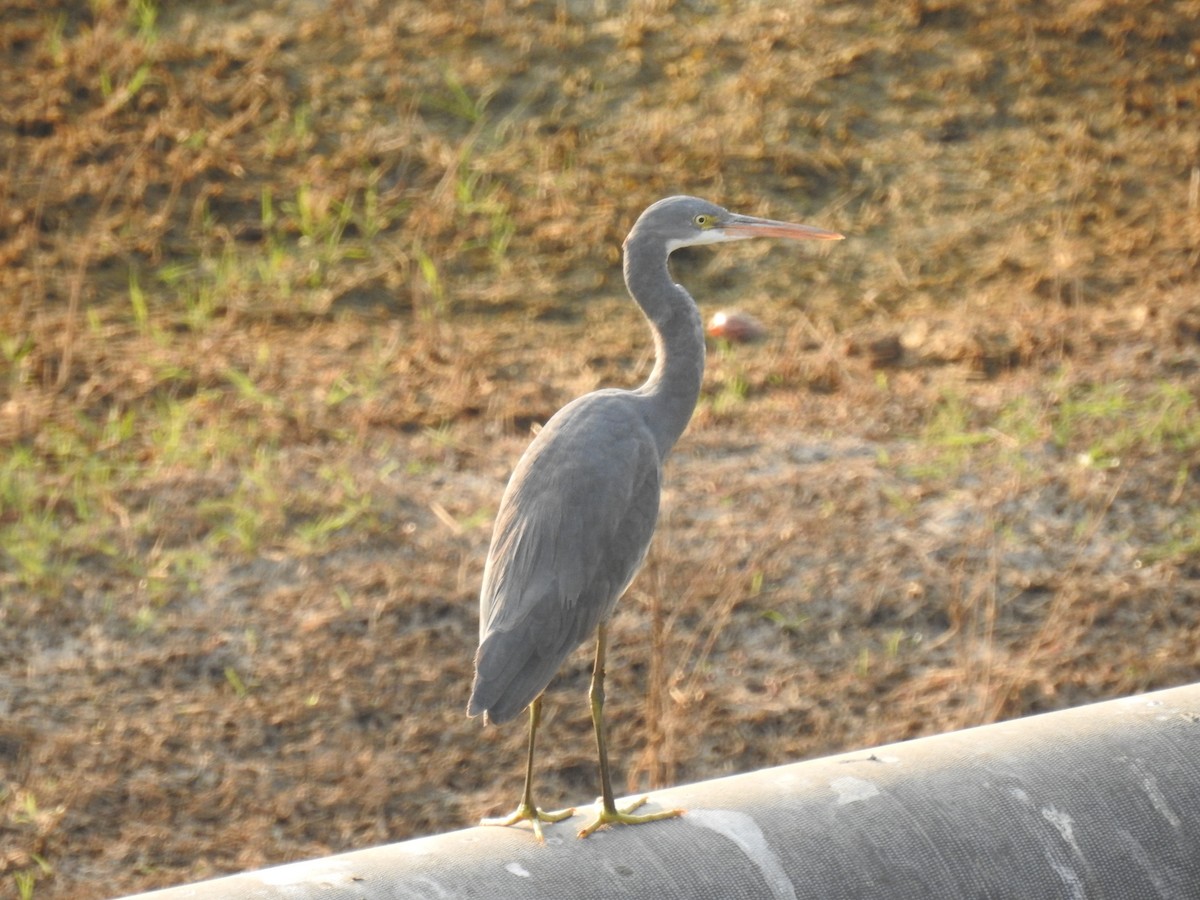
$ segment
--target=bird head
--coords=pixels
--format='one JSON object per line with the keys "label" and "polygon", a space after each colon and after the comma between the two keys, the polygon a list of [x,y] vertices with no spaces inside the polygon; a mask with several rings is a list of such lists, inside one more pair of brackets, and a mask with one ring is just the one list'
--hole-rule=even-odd
{"label": "bird head", "polygon": [[839,233],[815,227],[737,214],[702,199],[688,196],[673,196],[659,201],[647,208],[638,219],[629,235],[653,235],[662,240],[668,253],[682,247],[762,237],[771,237],[795,240],[839,240],[844,237]]}

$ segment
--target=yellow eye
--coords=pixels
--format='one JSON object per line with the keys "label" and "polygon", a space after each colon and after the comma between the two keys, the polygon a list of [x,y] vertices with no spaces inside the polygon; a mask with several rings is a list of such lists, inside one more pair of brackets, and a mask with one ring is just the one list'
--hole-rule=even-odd
{"label": "yellow eye", "polygon": [[698,227],[704,229],[713,226],[713,217],[707,214],[698,214],[693,218],[693,223]]}

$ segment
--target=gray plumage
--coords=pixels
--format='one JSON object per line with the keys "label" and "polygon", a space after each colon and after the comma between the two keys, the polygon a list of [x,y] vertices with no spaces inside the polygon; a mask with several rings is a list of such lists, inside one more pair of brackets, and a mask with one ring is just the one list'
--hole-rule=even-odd
{"label": "gray plumage", "polygon": [[468,713],[500,724],[515,717],[543,692],[566,657],[609,618],[644,561],[657,522],[663,463],[692,416],[703,378],[705,347],[701,316],[691,296],[670,278],[668,255],[678,247],[761,236],[797,239],[837,239],[840,235],[814,228],[737,215],[698,198],[680,196],[658,201],[641,214],[624,243],[624,275],[628,290],[644,312],[655,340],[656,363],[647,381],[635,390],[603,389],[576,399],[555,414],[536,436],[515,469],[502,498],[485,567],[480,604],[480,643]]}

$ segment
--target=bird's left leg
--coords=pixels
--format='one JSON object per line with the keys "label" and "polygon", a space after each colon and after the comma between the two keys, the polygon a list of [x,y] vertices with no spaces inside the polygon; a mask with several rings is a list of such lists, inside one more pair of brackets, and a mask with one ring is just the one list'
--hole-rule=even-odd
{"label": "bird's left leg", "polygon": [[574,815],[574,808],[551,812],[543,811],[534,804],[532,796],[532,786],[535,752],[535,738],[541,715],[542,698],[540,694],[530,705],[530,717],[528,751],[525,785],[521,803],[514,812],[507,816],[481,819],[481,825],[491,825],[510,826],[522,821],[530,821],[536,838],[540,842],[545,842],[541,822],[555,823]]}
{"label": "bird's left leg", "polygon": [[590,692],[591,707],[598,752],[602,792],[596,817],[578,832],[579,838],[587,837],[600,828],[610,824],[638,824],[680,816],[685,810],[673,809],[638,815],[631,814],[648,801],[649,797],[643,796],[619,810],[615,804],[608,761],[605,728],[603,716],[606,644],[606,627],[603,623],[598,627],[596,657]]}

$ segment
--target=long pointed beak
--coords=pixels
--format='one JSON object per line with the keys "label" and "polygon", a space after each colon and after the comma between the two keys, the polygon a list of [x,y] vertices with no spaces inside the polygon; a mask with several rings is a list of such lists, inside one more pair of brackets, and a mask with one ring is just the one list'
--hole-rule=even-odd
{"label": "long pointed beak", "polygon": [[774,237],[795,240],[839,240],[844,238],[843,234],[807,225],[790,223],[736,214],[731,214],[728,220],[717,227],[727,236],[736,239],[745,239],[759,237]]}

